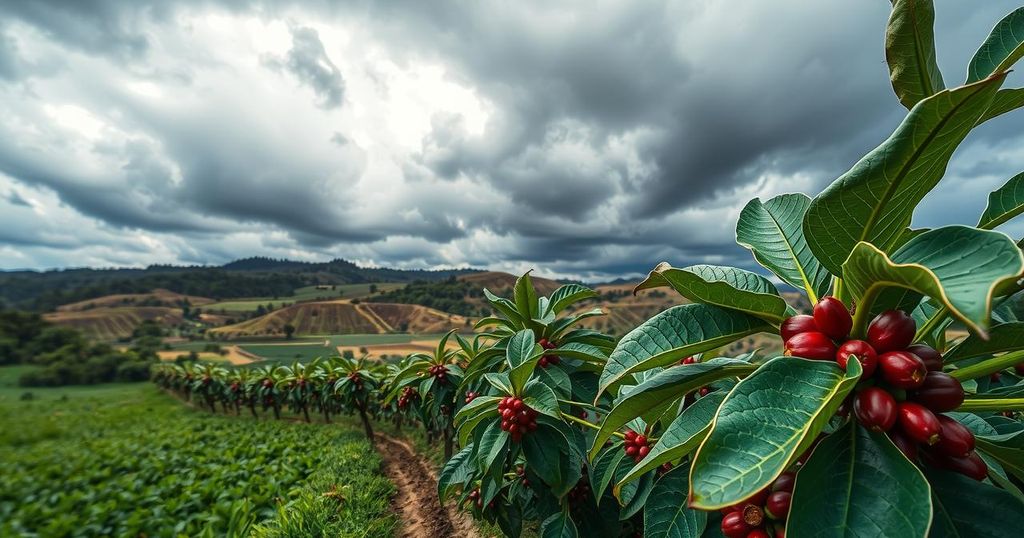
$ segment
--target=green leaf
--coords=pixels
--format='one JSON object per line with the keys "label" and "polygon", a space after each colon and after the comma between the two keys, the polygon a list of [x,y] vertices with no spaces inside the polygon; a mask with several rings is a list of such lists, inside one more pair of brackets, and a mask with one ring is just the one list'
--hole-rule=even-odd
{"label": "green leaf", "polygon": [[558,420],[562,420],[558,405],[558,400],[551,388],[541,381],[537,380],[533,380],[525,386],[523,393],[523,404],[544,415],[549,416]]}
{"label": "green leaf", "polygon": [[636,291],[667,286],[693,302],[713,305],[728,309],[741,311],[777,324],[786,318],[788,306],[773,284],[761,275],[737,268],[708,265],[696,265],[683,268],[675,268],[663,261],[636,287]]}
{"label": "green leaf", "polygon": [[536,364],[543,353],[543,348],[535,342],[535,336],[533,330],[526,329],[518,332],[512,336],[507,345],[506,360],[511,370],[509,377],[516,394],[519,394],[532,374]]}
{"label": "green leaf", "polygon": [[705,304],[686,304],[670,308],[654,316],[623,337],[610,356],[601,375],[599,389],[599,395],[623,382],[633,373],[671,364],[689,356],[715,349],[757,332],[774,332],[772,326],[760,319],[743,313]]}
{"label": "green leaf", "polygon": [[1024,56],[1024,6],[1012,12],[995,25],[989,36],[975,54],[969,65],[966,82],[969,84],[989,77],[994,74],[1003,73],[1010,69],[1017,60]]}
{"label": "green leaf", "polygon": [[1020,173],[1009,180],[998,189],[990,193],[987,206],[978,223],[978,227],[984,229],[992,229],[1004,223],[1014,217],[1024,212],[1024,173]]}
{"label": "green leaf", "polygon": [[552,494],[560,498],[573,488],[582,475],[582,459],[573,456],[567,442],[561,433],[547,425],[541,425],[537,430],[523,437],[521,442],[523,453],[528,463],[537,475],[541,477],[551,489]]}
{"label": "green leaf", "polygon": [[803,194],[784,194],[770,199],[763,203],[757,198],[750,201],[741,212],[736,227],[736,243],[751,250],[758,263],[770,270],[782,280],[799,289],[804,289],[813,304],[827,293],[831,276],[810,251],[803,233],[803,218],[811,202],[810,198]]}
{"label": "green leaf", "polygon": [[886,32],[885,49],[892,85],[901,103],[909,109],[922,100],[933,95],[945,87],[936,59],[934,40],[934,8],[931,0],[895,0]]}
{"label": "green leaf", "polygon": [[562,343],[557,349],[551,350],[544,352],[547,354],[576,359],[588,362],[603,363],[607,361],[607,355],[602,349],[596,346],[588,344],[575,342]]}
{"label": "green leaf", "polygon": [[661,435],[646,457],[626,474],[619,482],[617,488],[668,462],[678,460],[691,453],[705,438],[710,431],[712,421],[726,395],[725,391],[716,391],[698,399],[674,419]]}
{"label": "green leaf", "polygon": [[589,288],[578,284],[568,284],[560,287],[553,292],[551,296],[549,305],[545,314],[557,314],[569,306],[577,302],[590,298],[597,297],[597,293]]}
{"label": "green leaf", "polygon": [[821,263],[835,275],[841,276],[842,264],[859,242],[868,242],[887,252],[895,247],[909,226],[914,208],[942,177],[951,155],[987,109],[996,91],[1005,79],[1005,75],[960,88],[942,91],[918,103],[889,138],[869,153],[816,197],[805,214],[803,228],[809,247]]}
{"label": "green leaf", "polygon": [[576,527],[574,523],[567,513],[563,512],[558,512],[544,520],[540,529],[540,538],[577,538],[578,536]]}
{"label": "green leaf", "polygon": [[689,508],[686,503],[688,492],[688,466],[682,466],[674,469],[660,478],[655,485],[644,508],[644,538],[699,538],[703,533],[707,525],[707,513]]}
{"label": "green leaf", "polygon": [[603,495],[608,486],[613,480],[619,471],[620,467],[626,468],[630,465],[629,460],[624,460],[626,457],[622,444],[613,444],[600,452],[593,462],[590,466],[590,471],[591,485],[595,498],[600,499]]}
{"label": "green leaf", "polygon": [[590,456],[591,460],[613,433],[628,422],[650,410],[656,408],[712,382],[722,378],[743,376],[754,371],[757,367],[741,360],[729,358],[716,358],[708,361],[672,367],[661,372],[631,389],[629,393],[618,401],[602,422],[601,427],[593,441]]}
{"label": "green leaf", "polygon": [[1024,322],[1010,322],[996,325],[989,330],[987,340],[975,335],[970,335],[962,341],[947,351],[944,355],[944,363],[948,364],[972,358],[989,356],[1003,352],[1024,349]]}
{"label": "green leaf", "polygon": [[926,468],[926,475],[932,488],[934,513],[931,532],[928,537],[935,538],[1018,538],[1024,528],[1024,505],[1010,493],[992,486],[955,473]]}
{"label": "green leaf", "polygon": [[845,373],[832,361],[814,361],[791,357],[779,357],[769,361],[734,387],[720,407],[711,431],[695,455],[690,477],[692,507],[707,510],[721,509],[748,498],[768,485],[797,460],[816,438],[860,377],[859,363],[851,360]]}
{"label": "green leaf", "polygon": [[526,319],[534,318],[539,316],[537,298],[536,292],[528,271],[516,280],[514,288],[514,298],[517,309],[522,316]]}
{"label": "green leaf", "polygon": [[1013,282],[1024,269],[1024,255],[1005,234],[962,226],[949,226],[929,231],[916,237],[892,254],[891,258],[873,245],[863,242],[858,244],[843,266],[844,281],[861,304],[871,304],[871,298],[887,287],[897,287],[914,290],[941,302],[954,317],[966,324],[974,332],[985,335],[989,322],[993,296],[1004,283]]}
{"label": "green leaf", "polygon": [[1008,471],[1013,474],[1019,479],[1024,480],[1024,431],[1018,431],[1013,433],[981,436],[976,436],[976,443],[978,448],[994,458]]}
{"label": "green leaf", "polygon": [[489,469],[505,455],[509,441],[509,434],[501,429],[499,423],[496,421],[488,425],[476,444],[477,450],[477,458],[478,468],[481,473],[487,474]]}
{"label": "green leaf", "polygon": [[851,419],[839,430],[822,441],[798,473],[791,503],[792,509],[787,520],[787,535],[820,538],[886,537],[898,538],[926,537],[932,515],[929,486],[920,470],[904,456],[883,433],[872,433]]}
{"label": "green leaf", "polygon": [[1017,109],[1024,106],[1024,88],[1017,88],[1013,89],[1002,89],[997,92],[991,104],[986,112],[979,121],[979,124]]}
{"label": "green leaf", "polygon": [[438,478],[438,491],[441,502],[444,503],[447,497],[456,486],[464,484],[473,474],[473,464],[472,455],[475,447],[471,444],[465,447],[452,457],[444,466]]}

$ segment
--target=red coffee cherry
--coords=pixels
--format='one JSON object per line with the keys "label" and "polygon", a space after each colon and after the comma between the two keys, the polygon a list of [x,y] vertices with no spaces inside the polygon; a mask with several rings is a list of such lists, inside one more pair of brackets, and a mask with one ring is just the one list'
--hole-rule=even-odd
{"label": "red coffee cherry", "polygon": [[768,516],[773,519],[786,519],[790,507],[791,497],[791,493],[784,491],[777,491],[770,494],[766,500],[765,509]]}
{"label": "red coffee cherry", "polygon": [[988,474],[988,469],[987,465],[976,452],[972,452],[965,457],[950,457],[935,451],[930,451],[925,453],[927,462],[932,466],[959,473],[979,481],[984,480]]}
{"label": "red coffee cherry", "polygon": [[830,338],[823,333],[819,332],[804,332],[796,335],[785,342],[785,355],[817,360],[833,360],[837,352],[837,348]]}
{"label": "red coffee cherry", "polygon": [[765,530],[758,528],[760,529],[754,529],[749,532],[746,536],[746,538],[772,538]]}
{"label": "red coffee cherry", "polygon": [[915,355],[904,351],[890,351],[879,356],[878,366],[884,380],[895,388],[912,389],[920,387],[924,382],[928,372],[922,360]]}
{"label": "red coffee cherry", "polygon": [[995,372],[990,375],[990,382],[999,382],[1001,378],[1001,373],[999,372]]}
{"label": "red coffee cherry", "polygon": [[843,303],[834,297],[828,296],[823,298],[813,307],[813,319],[819,331],[834,339],[841,339],[848,336],[852,327],[853,321],[849,311]]}
{"label": "red coffee cherry", "polygon": [[877,431],[886,431],[891,430],[897,419],[897,404],[892,395],[883,389],[876,387],[867,387],[859,392],[854,399],[854,412],[860,423],[870,430]]}
{"label": "red coffee cherry", "polygon": [[927,345],[918,343],[910,346],[904,350],[917,356],[925,363],[926,367],[929,371],[941,371],[943,366],[943,359],[941,354],[933,348]]}
{"label": "red coffee cherry", "polygon": [[933,445],[939,441],[939,437],[942,427],[934,413],[921,405],[910,401],[899,403],[897,415],[900,428],[909,438],[922,444]]}
{"label": "red coffee cherry", "polygon": [[941,429],[938,442],[935,446],[935,450],[947,456],[954,457],[966,457],[975,449],[975,438],[973,433],[966,427],[954,419],[943,415],[938,415],[937,418],[940,424]]}
{"label": "red coffee cherry", "polygon": [[1024,363],[1019,363],[1015,365],[1014,366],[1015,374],[1024,376]]}
{"label": "red coffee cherry", "polygon": [[751,531],[751,527],[744,520],[742,511],[734,511],[724,515],[721,524],[721,530],[724,536],[728,538],[746,538],[747,534]]}
{"label": "red coffee cherry", "polygon": [[934,371],[927,373],[923,383],[910,394],[911,399],[927,407],[935,412],[942,412],[951,411],[957,408],[963,403],[965,395],[962,385],[959,380],[943,372]]}
{"label": "red coffee cherry", "polygon": [[860,363],[863,369],[862,378],[866,378],[872,376],[877,368],[878,360],[876,352],[866,341],[860,340],[850,340],[840,345],[836,354],[836,363],[845,371],[848,360],[851,356],[855,356]]}
{"label": "red coffee cherry", "polygon": [[784,343],[797,334],[807,332],[820,332],[815,323],[814,317],[809,315],[795,315],[783,321],[780,328],[780,335]]}
{"label": "red coffee cherry", "polygon": [[681,365],[693,364],[697,362],[695,358],[696,357],[691,356],[683,359],[680,362]]}
{"label": "red coffee cherry", "polygon": [[772,492],[784,491],[792,493],[795,481],[795,472],[787,472],[782,474],[774,481],[770,487]]}
{"label": "red coffee cherry", "polygon": [[905,435],[903,432],[894,429],[888,432],[888,435],[890,439],[899,450],[912,462],[916,462],[919,454],[918,448],[918,444]]}
{"label": "red coffee cherry", "polygon": [[898,310],[889,310],[878,315],[869,325],[867,333],[867,340],[879,354],[891,351],[903,350],[912,343],[916,330],[916,325],[913,319],[906,313]]}

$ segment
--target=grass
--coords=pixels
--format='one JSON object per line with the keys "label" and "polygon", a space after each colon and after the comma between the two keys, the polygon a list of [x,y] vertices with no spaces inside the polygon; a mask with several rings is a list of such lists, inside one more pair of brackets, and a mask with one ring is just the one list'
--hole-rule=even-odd
{"label": "grass", "polygon": [[380,473],[380,460],[355,428],[217,416],[191,410],[148,383],[33,389],[33,400],[21,401],[22,388],[9,386],[25,368],[0,368],[0,409],[6,424],[0,431],[0,535],[79,536],[239,536],[251,534],[268,537],[303,535],[295,529],[316,529],[317,535],[384,538],[392,536],[396,523],[387,503],[393,487]]}
{"label": "grass", "polygon": [[[273,297],[258,297],[219,302],[201,306],[206,311],[216,312],[222,310],[230,312],[245,312],[254,311],[261,305],[272,303],[277,309],[284,303],[290,303],[320,300],[363,298],[370,295],[370,284],[353,284],[337,285],[335,290],[327,289],[318,289],[315,285],[296,289],[291,296]],[[403,287],[406,284],[396,283],[377,283],[376,286],[379,291],[389,291]]]}
{"label": "grass", "polygon": [[301,362],[305,362],[310,361],[318,357],[327,357],[336,356],[338,353],[335,347],[328,347],[322,346],[322,340],[320,345],[276,345],[258,344],[254,345],[246,344],[241,344],[240,347],[244,350],[264,358],[269,361],[291,362],[297,360]]}

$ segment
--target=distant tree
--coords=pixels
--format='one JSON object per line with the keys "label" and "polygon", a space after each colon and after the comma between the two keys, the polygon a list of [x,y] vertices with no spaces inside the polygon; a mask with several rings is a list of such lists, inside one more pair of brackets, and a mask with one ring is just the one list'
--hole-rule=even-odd
{"label": "distant tree", "polygon": [[349,359],[354,359],[354,354],[352,350],[351,349],[347,349],[342,352],[342,357]]}
{"label": "distant tree", "polygon": [[369,287],[369,293],[372,294],[376,293],[378,289],[378,286],[375,284],[370,284]]}
{"label": "distant tree", "polygon": [[285,324],[283,328],[284,334],[285,332],[286,339],[292,339],[296,329],[293,325],[289,324]]}
{"label": "distant tree", "polygon": [[265,309],[264,305],[261,304],[257,306],[256,313],[257,316],[261,316],[266,314],[267,312],[266,307]]}

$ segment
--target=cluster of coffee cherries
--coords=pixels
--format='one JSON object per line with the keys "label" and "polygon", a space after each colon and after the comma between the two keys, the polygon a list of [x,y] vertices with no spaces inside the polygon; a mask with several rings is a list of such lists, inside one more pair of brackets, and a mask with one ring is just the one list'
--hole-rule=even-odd
{"label": "cluster of coffee cherries", "polygon": [[475,398],[479,396],[479,394],[473,391],[467,391],[465,397],[465,404],[468,404],[472,402]]}
{"label": "cluster of coffee cherries", "polygon": [[[551,365],[558,365],[560,362],[560,358],[556,355],[549,355],[545,354],[539,359],[538,364],[541,368],[547,368]],[[546,350],[554,349],[558,346],[546,339],[547,338],[542,338],[538,343]]]}
{"label": "cluster of coffee cherries", "polygon": [[862,381],[853,397],[853,411],[858,421],[868,429],[887,433],[895,445],[912,461],[922,460],[932,466],[958,472],[978,480],[985,479],[987,466],[974,450],[975,440],[972,432],[954,419],[941,414],[958,408],[965,398],[961,382],[942,371],[942,356],[937,350],[924,344],[912,344],[916,331],[916,323],[907,313],[892,309],[876,316],[868,326],[866,340],[847,340],[853,322],[850,313],[842,303],[833,297],[825,297],[814,308],[813,316],[793,316],[782,324],[782,335],[786,342],[786,354],[812,359],[833,360],[844,370],[851,358],[859,361],[863,370]]}
{"label": "cluster of coffee cherries", "polygon": [[[691,356],[680,360],[679,363],[681,365],[685,365],[694,364],[699,362],[696,357]],[[698,389],[698,392],[701,397],[705,396],[710,393],[711,389],[709,386],[703,386]]]}
{"label": "cluster of coffee cherries", "polygon": [[405,387],[400,395],[398,399],[398,408],[403,410],[407,408],[410,402],[420,397],[419,396],[417,389],[413,387]]}
{"label": "cluster of coffee cherries", "polygon": [[437,381],[441,383],[445,383],[447,379],[448,371],[447,367],[444,365],[432,365],[428,370],[429,375],[435,377]]}
{"label": "cluster of coffee cherries", "polygon": [[525,469],[523,465],[518,465],[516,468],[516,473],[518,477],[520,477],[522,485],[525,487],[530,487],[530,481],[526,476]]}
{"label": "cluster of coffee cherries", "polygon": [[582,500],[586,500],[591,495],[592,491],[588,475],[584,473],[575,486],[568,492],[567,497],[570,503],[576,503]]}
{"label": "cluster of coffee cherries", "polygon": [[537,430],[537,422],[538,412],[525,405],[522,399],[511,396],[507,396],[498,403],[498,411],[501,418],[501,430],[509,432],[513,442],[519,442],[524,434]]}
{"label": "cluster of coffee cherries", "polygon": [[650,453],[650,441],[642,434],[632,430],[627,430],[624,435],[624,443],[625,453],[637,463],[638,463]]}
{"label": "cluster of coffee cherries", "polygon": [[[468,494],[468,499],[479,509],[483,510],[483,499],[480,488],[475,488]],[[489,508],[493,508],[494,504],[493,499],[488,505]]]}
{"label": "cluster of coffee cherries", "polygon": [[785,538],[785,522],[789,509],[796,475],[790,471],[779,476],[770,486],[744,501],[722,510],[723,516],[721,526],[722,534],[728,538]]}
{"label": "cluster of coffee cherries", "polygon": [[362,390],[363,386],[363,380],[361,376],[358,372],[353,372],[347,375],[349,380],[353,383],[356,391]]}

